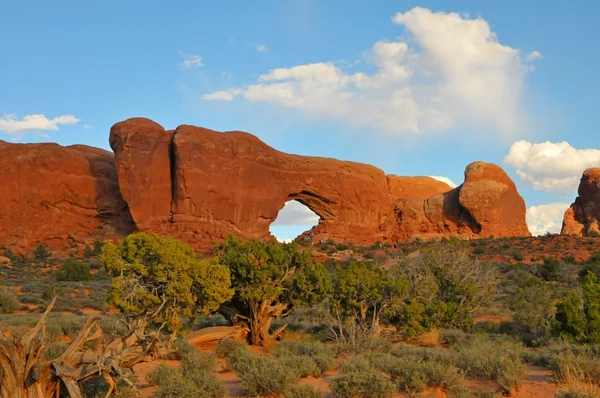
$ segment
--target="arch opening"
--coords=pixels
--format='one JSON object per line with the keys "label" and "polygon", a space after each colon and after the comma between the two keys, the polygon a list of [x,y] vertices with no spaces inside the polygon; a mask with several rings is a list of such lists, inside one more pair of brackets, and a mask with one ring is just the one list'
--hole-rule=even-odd
{"label": "arch opening", "polygon": [[281,242],[290,242],[294,240],[305,232],[310,230],[318,224],[321,217],[304,204],[297,200],[290,200],[285,203],[283,208],[279,212],[276,219],[271,223],[269,230],[276,239]]}

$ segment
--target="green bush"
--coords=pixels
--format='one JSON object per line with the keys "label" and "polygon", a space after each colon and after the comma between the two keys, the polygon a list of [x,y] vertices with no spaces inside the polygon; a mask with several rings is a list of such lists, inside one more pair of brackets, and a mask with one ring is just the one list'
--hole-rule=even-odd
{"label": "green bush", "polygon": [[181,370],[162,364],[160,366],[148,374],[146,378],[152,385],[158,386],[158,388],[154,395],[157,398],[172,398],[176,397],[181,398],[187,398],[206,397],[206,395],[202,395],[200,390],[193,381],[185,377],[181,371]]}
{"label": "green bush", "polygon": [[295,370],[290,368],[282,362],[272,357],[255,355],[245,350],[237,350],[232,353],[228,359],[228,366],[235,371],[241,379],[242,384],[249,396],[263,396],[271,394],[282,394],[298,381],[299,377]]}
{"label": "green bush", "polygon": [[88,265],[78,260],[73,258],[69,258],[64,261],[62,266],[55,272],[54,276],[57,281],[88,281],[93,280],[93,276],[90,271]]}
{"label": "green bush", "polygon": [[33,253],[34,259],[39,262],[40,261],[44,261],[48,260],[51,256],[52,254],[44,244],[40,244],[34,249]]}
{"label": "green bush", "polygon": [[335,355],[331,348],[320,342],[304,341],[299,341],[283,340],[274,351],[273,354],[277,357],[302,357],[309,358],[314,363],[318,370],[318,373],[314,376],[318,376],[322,373],[332,368],[335,362]]}
{"label": "green bush", "polygon": [[467,336],[465,332],[461,330],[455,329],[441,329],[440,332],[440,337],[442,342],[450,346],[452,346],[456,344],[463,343],[466,341]]}
{"label": "green bush", "polygon": [[7,286],[0,285],[0,314],[11,314],[15,312],[19,307],[19,303],[16,297],[17,294],[15,290]]}
{"label": "green bush", "polygon": [[63,296],[65,291],[61,288],[57,288],[54,286],[50,286],[46,288],[45,288],[42,294],[42,298],[45,300],[50,300],[54,298],[56,296]]}
{"label": "green bush", "polygon": [[364,354],[360,355],[354,355],[350,356],[343,361],[340,366],[341,373],[358,373],[372,371],[376,369],[373,356],[368,354]]}
{"label": "green bush", "polygon": [[577,383],[584,383],[600,384],[600,356],[592,354],[588,349],[581,352],[561,352],[553,356],[550,360],[549,365],[554,374],[555,378],[558,382],[571,385]]}
{"label": "green bush", "polygon": [[554,281],[559,280],[564,270],[565,264],[561,260],[554,258],[543,258],[543,263],[539,265],[537,269],[539,274],[547,281]]}
{"label": "green bush", "polygon": [[541,280],[531,275],[525,271],[517,271],[512,276],[515,286],[509,289],[507,302],[510,308],[514,313],[513,317],[514,321],[514,333],[519,335],[523,342],[529,345],[538,345],[542,344],[549,339],[552,330],[554,302],[554,297],[553,288],[550,283]]}
{"label": "green bush", "polygon": [[308,385],[301,385],[293,385],[283,394],[284,398],[325,398],[325,393],[321,391],[315,390],[312,386]]}
{"label": "green bush", "polygon": [[57,343],[51,344],[48,348],[44,353],[44,358],[47,360],[52,360],[56,359],[62,355],[67,348],[69,346],[65,343],[63,342],[59,342]]}
{"label": "green bush", "polygon": [[217,398],[224,397],[226,392],[224,387],[214,374],[216,363],[215,355],[202,353],[185,341],[178,341],[176,347],[180,356],[181,362],[181,368],[175,368],[167,366],[163,364],[148,374],[147,379],[150,383],[157,386],[158,388],[154,396],[160,398]]}
{"label": "green bush", "polygon": [[355,372],[349,373],[334,379],[331,384],[331,389],[334,397],[339,398],[353,398],[357,397],[366,398],[387,398],[392,397],[395,391],[395,385],[386,376],[382,375],[376,371],[372,370],[371,371]]}
{"label": "green bush", "polygon": [[220,358],[228,358],[234,352],[239,349],[247,349],[247,345],[242,342],[227,337],[227,338],[221,340],[217,343],[216,348],[216,355]]}
{"label": "green bush", "polygon": [[427,360],[420,359],[411,355],[399,357],[391,355],[383,355],[376,361],[379,369],[386,373],[396,385],[398,392],[419,393],[426,389],[427,387],[440,388],[447,390],[458,384],[462,378],[457,368],[451,365],[440,362],[431,358]]}
{"label": "green bush", "polygon": [[454,352],[454,364],[459,368],[464,370],[469,374],[473,376],[484,376],[497,381],[506,393],[522,383],[524,376],[525,366],[523,362],[524,349],[521,343],[507,338],[490,338],[487,336],[477,335],[467,343],[453,347]]}

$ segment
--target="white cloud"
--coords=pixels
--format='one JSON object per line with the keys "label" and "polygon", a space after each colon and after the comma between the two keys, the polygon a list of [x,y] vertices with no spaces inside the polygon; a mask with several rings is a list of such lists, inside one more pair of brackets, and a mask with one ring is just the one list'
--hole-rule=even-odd
{"label": "white cloud", "polygon": [[318,224],[319,216],[317,215],[306,206],[294,200],[287,202],[279,213],[275,221],[270,226],[309,226],[311,227]]}
{"label": "white cloud", "polygon": [[256,45],[256,51],[261,52],[267,52],[268,50],[268,48],[263,44],[260,44]]}
{"label": "white cloud", "polygon": [[84,124],[84,129],[89,129],[93,127],[89,124]]}
{"label": "white cloud", "polygon": [[535,60],[543,57],[543,56],[540,51],[535,50],[531,52],[526,56],[526,61],[531,62]]}
{"label": "white cloud", "polygon": [[452,181],[447,177],[441,176],[427,176],[429,177],[439,181],[443,182],[447,184],[452,188],[454,188],[458,186],[457,184]]}
{"label": "white cloud", "polygon": [[29,131],[42,131],[46,130],[59,131],[59,125],[72,125],[78,123],[79,119],[72,115],[61,115],[49,120],[45,115],[41,114],[25,115],[21,120],[17,119],[15,114],[10,114],[0,117],[0,132],[10,133],[23,133]]}
{"label": "white cloud", "polygon": [[212,93],[204,94],[202,98],[205,100],[210,101],[232,101],[239,92],[239,90],[231,90],[227,91],[217,91]]}
{"label": "white cloud", "polygon": [[555,233],[559,233],[562,226],[563,216],[565,212],[569,207],[571,203],[564,203],[560,202],[550,204],[534,206],[529,207],[526,212],[527,223],[530,231],[534,236],[542,235],[548,232]]}
{"label": "white cloud", "polygon": [[525,182],[529,184],[536,190],[555,191],[566,193],[576,191],[583,171],[588,168],[600,166],[600,149],[577,149],[573,147],[566,141],[555,143],[547,141],[535,144],[523,140],[514,142],[504,159],[505,163],[516,168],[517,175]]}
{"label": "white cloud", "polygon": [[184,61],[179,64],[180,68],[183,69],[195,68],[202,67],[203,65],[202,57],[198,55],[185,55],[180,52],[179,55],[184,58]]}
{"label": "white cloud", "polygon": [[519,101],[523,77],[528,70],[520,53],[516,49],[500,44],[484,19],[473,19],[454,13],[435,12],[417,7],[405,13],[397,13],[392,20],[402,26],[411,40],[381,41],[375,43],[365,57],[365,61],[375,66],[375,72],[346,73],[344,62],[321,62],[274,69],[260,76],[257,82],[241,87],[239,95],[249,102],[261,102],[284,106],[314,117],[341,120],[356,126],[366,126],[388,133],[417,133],[445,129],[460,124],[482,125],[506,133],[517,133],[522,124],[519,110]]}

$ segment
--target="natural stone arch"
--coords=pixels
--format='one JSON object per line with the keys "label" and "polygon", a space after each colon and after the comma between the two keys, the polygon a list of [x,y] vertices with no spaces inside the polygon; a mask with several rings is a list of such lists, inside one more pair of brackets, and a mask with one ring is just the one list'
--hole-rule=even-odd
{"label": "natural stone arch", "polygon": [[232,234],[242,238],[270,238],[269,227],[287,201],[298,200],[320,216],[320,223],[309,232],[315,242],[322,239],[363,244],[405,240],[415,235],[426,234],[439,237],[456,233],[464,237],[529,235],[525,221],[525,205],[514,184],[502,169],[495,165],[483,162],[473,162],[465,169],[465,182],[454,191],[446,184],[429,177],[404,177],[388,175],[374,166],[335,159],[287,154],[274,149],[249,133],[234,131],[224,133],[183,124],[173,131],[166,131],[151,120],[138,118],[118,123],[112,127],[110,141],[115,154],[121,192],[131,211],[136,227],[140,230],[167,234],[183,240],[202,250],[212,248],[212,243]]}

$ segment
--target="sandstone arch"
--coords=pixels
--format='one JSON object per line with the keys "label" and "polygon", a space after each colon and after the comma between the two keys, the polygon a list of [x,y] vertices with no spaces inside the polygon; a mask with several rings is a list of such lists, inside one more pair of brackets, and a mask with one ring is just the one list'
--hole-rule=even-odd
{"label": "sandstone arch", "polygon": [[[231,233],[244,238],[265,238],[270,236],[269,227],[287,200],[298,200],[319,215],[322,220],[309,232],[313,239],[330,239],[355,242],[359,244],[380,241],[404,240],[415,234],[432,234],[438,236],[457,234],[471,237],[489,233],[498,236],[530,235],[525,223],[525,204],[509,177],[497,166],[482,162],[473,162],[465,170],[465,183],[454,190],[444,183],[425,177],[403,177],[388,175],[373,166],[334,159],[287,154],[273,149],[253,135],[238,131],[222,133],[199,127],[184,125],[169,133],[150,120],[138,118],[118,123],[111,129],[110,142],[116,154],[116,164],[119,177],[128,180],[123,189],[133,191],[139,196],[123,193],[130,206],[135,223],[140,229],[167,233],[185,240],[198,247],[208,248],[213,240],[219,240]],[[136,211],[134,202],[155,187],[162,187],[158,205],[143,203],[143,211]],[[154,170],[156,163],[161,165],[157,174],[148,174],[145,170]],[[140,155],[135,154],[142,142],[144,149]],[[170,200],[164,197],[165,190],[171,193]],[[167,212],[165,203],[171,203]],[[139,172],[142,176],[130,176]]]}

